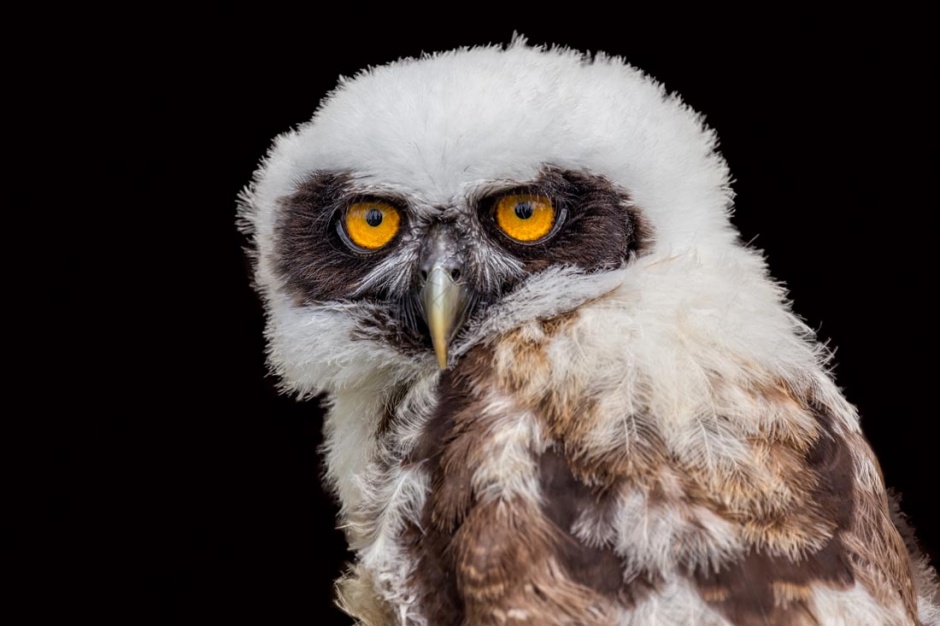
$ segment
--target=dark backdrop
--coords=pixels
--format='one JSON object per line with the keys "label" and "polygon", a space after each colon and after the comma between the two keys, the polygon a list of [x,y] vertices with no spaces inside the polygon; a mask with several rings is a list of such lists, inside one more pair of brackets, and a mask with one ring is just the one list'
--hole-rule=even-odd
{"label": "dark backdrop", "polygon": [[88,212],[99,233],[75,261],[85,279],[76,290],[78,302],[95,303],[91,323],[82,337],[74,398],[88,415],[67,414],[55,430],[50,461],[56,487],[44,501],[39,580],[69,610],[128,623],[241,620],[262,623],[347,624],[331,606],[332,582],[347,555],[342,534],[334,529],[336,508],[320,486],[321,413],[317,405],[279,396],[265,371],[262,316],[234,224],[235,199],[275,135],[308,118],[337,78],[369,65],[456,46],[508,41],[516,29],[535,43],[555,43],[623,56],[681,94],[717,131],[735,178],[736,223],[745,239],[766,251],[773,275],[787,284],[797,312],[836,350],[836,379],[862,414],[862,425],[929,552],[940,555],[940,515],[934,507],[937,473],[936,409],[930,404],[936,375],[935,290],[937,137],[934,116],[937,67],[919,27],[925,16],[822,20],[803,16],[743,17],[746,27],[696,17],[680,31],[674,20],[575,14],[467,19],[468,6],[448,6],[452,18],[435,11],[434,23],[419,25],[414,15],[374,15],[359,7],[339,15],[221,11],[208,20],[181,14],[129,19],[122,30],[84,43],[87,56],[74,69],[83,86],[80,97],[94,107],[90,141],[103,151],[91,186],[103,210]]}

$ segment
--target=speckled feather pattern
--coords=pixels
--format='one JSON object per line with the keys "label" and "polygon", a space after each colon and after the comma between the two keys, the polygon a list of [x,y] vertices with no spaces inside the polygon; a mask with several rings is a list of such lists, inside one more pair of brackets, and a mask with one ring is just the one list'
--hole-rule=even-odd
{"label": "speckled feather pattern", "polygon": [[[653,80],[617,59],[529,47],[519,39],[509,46],[462,50],[373,68],[339,84],[310,122],[279,137],[242,199],[241,218],[255,245],[256,284],[266,306],[269,361],[285,389],[304,397],[325,392],[328,406],[324,452],[329,484],[341,506],[340,523],[357,558],[337,586],[340,605],[363,625],[940,624],[935,573],[923,562],[887,494],[878,464],[859,427],[858,416],[827,372],[828,354],[791,310],[758,251],[740,244],[730,223],[729,173],[700,117]],[[473,277],[489,295],[452,343],[450,368],[442,372],[393,309],[414,282],[415,250],[428,225],[444,219],[457,226],[472,245]],[[475,203],[488,192],[521,184],[537,185],[554,176],[590,189],[572,197],[590,206],[581,215],[593,254],[544,250],[516,250],[492,242]],[[324,244],[329,216],[318,209],[364,192],[404,199],[407,230],[389,253],[343,266],[342,250]],[[602,220],[631,241],[614,264],[597,233]]]}

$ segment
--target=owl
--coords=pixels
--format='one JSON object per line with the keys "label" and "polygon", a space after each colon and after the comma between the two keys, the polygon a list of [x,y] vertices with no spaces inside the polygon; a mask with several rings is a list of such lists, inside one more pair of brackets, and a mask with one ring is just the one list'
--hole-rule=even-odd
{"label": "owl", "polygon": [[456,50],[370,69],[340,83],[308,122],[278,138],[240,199],[240,220],[252,240],[256,287],[265,304],[269,364],[286,390],[303,398],[323,394],[327,406],[324,449],[326,477],[355,560],[337,584],[338,603],[360,623],[412,625],[801,624],[940,624],[935,578],[887,493],[877,461],[859,427],[858,416],[827,372],[829,353],[792,311],[781,287],[770,278],[761,252],[741,243],[729,219],[732,203],[729,171],[701,117],[651,78],[617,58],[533,47],[518,38],[509,45]]}

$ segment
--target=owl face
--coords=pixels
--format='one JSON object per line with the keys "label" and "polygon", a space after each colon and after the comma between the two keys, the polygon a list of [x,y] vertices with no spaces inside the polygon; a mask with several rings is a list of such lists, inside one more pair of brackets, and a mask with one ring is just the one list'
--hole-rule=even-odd
{"label": "owl face", "polygon": [[567,267],[589,274],[621,267],[648,243],[642,219],[626,192],[603,177],[546,165],[531,181],[487,181],[454,198],[445,206],[430,206],[424,198],[398,193],[392,185],[360,185],[352,172],[315,172],[281,203],[282,209],[276,226],[275,269],[299,307],[325,302],[363,303],[369,312],[373,337],[417,358],[434,350],[440,367],[447,366],[448,346],[466,323],[474,327],[487,318],[490,308],[530,276],[552,267]]}
{"label": "owl face", "polygon": [[[714,140],[691,111],[634,68],[603,58],[588,65],[575,53],[546,54],[518,43],[508,48],[484,48],[373,69],[346,82],[324,102],[312,121],[278,139],[244,202],[259,251],[259,278],[269,305],[269,338],[276,368],[287,386],[303,393],[328,389],[347,380],[341,369],[444,367],[494,331],[520,320],[555,315],[610,290],[610,274],[621,271],[638,255],[689,246],[726,245],[734,236],[726,221],[729,198],[726,166],[714,152]],[[356,357],[347,343],[330,344],[338,336],[358,341],[366,358]]]}

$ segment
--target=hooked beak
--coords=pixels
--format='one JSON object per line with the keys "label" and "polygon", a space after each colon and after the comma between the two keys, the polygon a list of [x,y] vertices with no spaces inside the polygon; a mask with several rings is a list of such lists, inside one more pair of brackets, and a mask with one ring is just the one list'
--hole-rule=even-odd
{"label": "hooked beak", "polygon": [[448,345],[462,325],[469,299],[466,287],[460,279],[464,264],[459,246],[454,238],[445,229],[439,229],[430,236],[422,253],[420,265],[422,278],[424,282],[420,290],[420,299],[425,319],[428,326],[434,351],[441,369],[447,369],[448,361]]}
{"label": "hooked beak", "polygon": [[447,369],[448,344],[459,328],[466,299],[459,284],[452,279],[450,271],[437,264],[429,272],[427,281],[421,292],[421,300],[436,357],[441,369]]}

